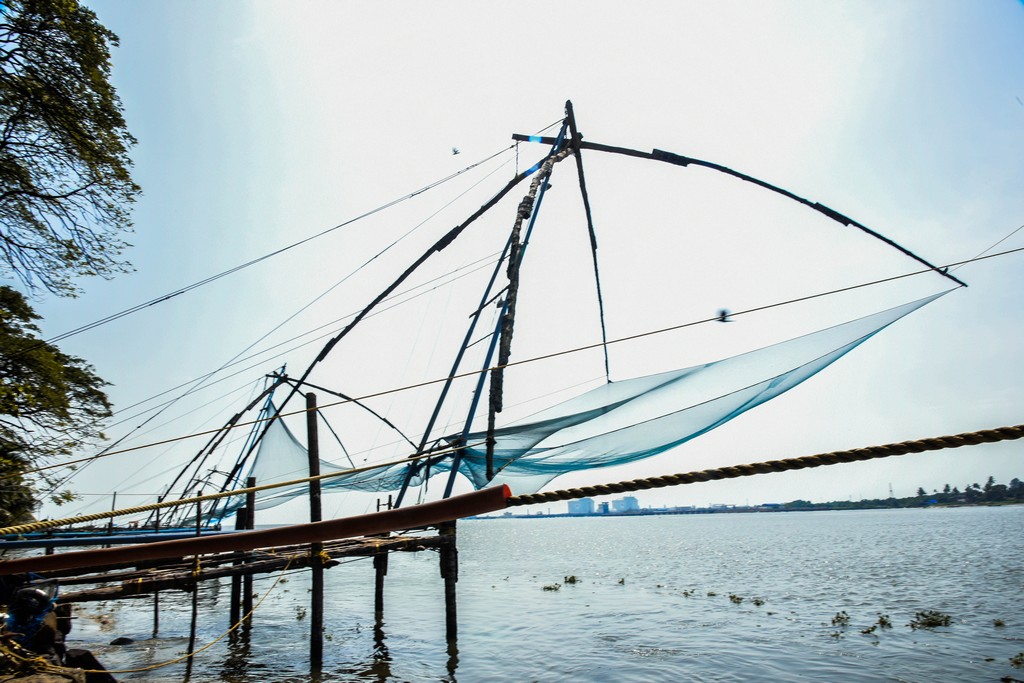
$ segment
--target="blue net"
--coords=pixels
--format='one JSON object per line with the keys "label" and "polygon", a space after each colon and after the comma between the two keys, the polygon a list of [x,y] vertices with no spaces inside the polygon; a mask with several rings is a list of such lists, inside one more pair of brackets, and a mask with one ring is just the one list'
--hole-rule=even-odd
{"label": "blue net", "polygon": [[[496,429],[494,455],[495,479],[486,480],[485,432],[474,432],[467,437],[458,470],[478,488],[493,484],[508,484],[515,494],[535,493],[562,473],[620,465],[661,454],[717,427],[802,383],[895,321],[942,296],[944,292],[917,301],[747,353],[698,366],[609,383],[547,409],[527,419]],[[267,430],[251,472],[262,485],[301,477],[307,466],[306,448],[294,437],[280,419]],[[345,468],[321,460],[321,473],[343,473],[322,483],[322,488],[377,492],[397,490],[405,481],[410,464],[400,463],[368,471],[344,474]],[[275,490],[260,498],[257,507],[269,507],[306,493],[306,484]],[[429,476],[450,471],[451,459],[432,465]],[[409,483],[415,487],[424,481],[424,469],[419,469]]]}

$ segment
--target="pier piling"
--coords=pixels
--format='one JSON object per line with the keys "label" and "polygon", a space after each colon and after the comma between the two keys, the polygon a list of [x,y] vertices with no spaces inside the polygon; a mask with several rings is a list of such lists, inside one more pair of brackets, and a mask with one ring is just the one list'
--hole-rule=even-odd
{"label": "pier piling", "polygon": [[440,548],[440,567],[441,575],[444,580],[446,631],[446,638],[450,644],[457,640],[456,584],[458,579],[458,559],[456,543],[456,523],[452,521],[439,525],[439,534],[442,541]]}
{"label": "pier piling", "polygon": [[[323,638],[323,563],[321,557],[323,550],[323,544],[318,542],[310,544],[311,565],[310,656],[311,668],[315,674],[319,672],[322,666]],[[322,522],[321,503],[321,489],[318,477],[320,473],[319,459],[316,393],[310,392],[306,394],[307,435],[309,472],[311,479],[309,483],[310,522]]]}

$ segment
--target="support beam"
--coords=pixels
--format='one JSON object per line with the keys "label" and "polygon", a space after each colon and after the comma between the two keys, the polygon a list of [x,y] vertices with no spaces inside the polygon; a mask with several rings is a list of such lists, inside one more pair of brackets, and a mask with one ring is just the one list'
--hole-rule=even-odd
{"label": "support beam", "polygon": [[375,571],[375,599],[374,604],[375,622],[379,623],[383,621],[384,597],[384,580],[388,570],[389,551],[385,549],[373,557],[373,564]]}
{"label": "support beam", "polygon": [[440,548],[440,570],[444,583],[445,605],[446,638],[449,643],[454,643],[457,639],[458,631],[457,618],[456,585],[458,578],[458,557],[456,543],[456,525],[454,521],[446,524],[440,525],[439,530],[443,542]]}
{"label": "support beam", "polygon": [[[242,594],[243,633],[247,634],[251,631],[252,625],[253,597],[253,578],[251,573],[246,573],[243,578]],[[245,522],[247,531],[255,528],[255,492],[248,492],[246,496],[246,507],[247,511]],[[247,477],[246,488],[254,488],[256,484],[256,477]]]}
{"label": "support beam", "polygon": [[267,548],[370,535],[435,525],[452,520],[505,509],[512,492],[507,485],[500,485],[442,500],[387,511],[300,525],[285,526],[220,536],[152,543],[142,546],[84,551],[50,556],[36,556],[0,561],[0,576],[25,571],[46,572],[52,570],[79,568],[93,568],[101,565],[181,557],[187,555]]}
{"label": "support beam", "polygon": [[[323,543],[315,542],[310,545],[311,567],[310,654],[310,665],[314,677],[321,671],[323,658],[323,565],[320,557],[323,551]],[[316,394],[310,391],[306,396],[307,444],[310,482],[309,481],[310,523],[320,522],[322,518],[320,481],[316,478],[320,475],[318,438],[317,407]]]}

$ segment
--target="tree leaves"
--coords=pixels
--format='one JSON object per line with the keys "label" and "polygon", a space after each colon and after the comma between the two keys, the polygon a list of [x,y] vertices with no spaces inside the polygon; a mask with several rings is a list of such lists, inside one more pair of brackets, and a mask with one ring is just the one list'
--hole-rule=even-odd
{"label": "tree leaves", "polygon": [[32,290],[43,288],[61,296],[74,296],[78,290],[73,278],[83,275],[109,276],[130,270],[130,265],[119,257],[127,244],[121,236],[132,228],[129,207],[142,190],[131,180],[129,150],[136,142],[126,127],[119,98],[110,82],[110,45],[117,45],[117,36],[97,22],[95,14],[74,0],[9,0],[6,11],[0,13],[0,275],[14,276]]}
{"label": "tree leaves", "polygon": [[0,478],[0,510],[19,511],[31,497],[28,484],[22,480],[21,474],[35,465],[67,455],[84,444],[102,438],[98,423],[111,414],[110,404],[102,388],[106,385],[83,360],[66,354],[36,336],[38,329],[32,321],[39,319],[22,294],[6,286],[0,286]]}

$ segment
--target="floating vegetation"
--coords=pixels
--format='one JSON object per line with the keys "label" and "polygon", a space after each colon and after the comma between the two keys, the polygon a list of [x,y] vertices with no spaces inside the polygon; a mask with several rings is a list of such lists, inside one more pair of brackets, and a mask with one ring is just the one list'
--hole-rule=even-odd
{"label": "floating vegetation", "polygon": [[916,613],[915,618],[908,624],[912,629],[941,627],[950,626],[952,621],[950,615],[934,610],[924,610]]}
{"label": "floating vegetation", "polygon": [[1005,627],[1005,623],[1002,619],[998,619],[998,618],[993,620],[993,626],[996,628],[1001,628]]}
{"label": "floating vegetation", "polygon": [[305,607],[296,607],[296,620],[302,620],[305,618],[307,611]]}
{"label": "floating vegetation", "polygon": [[543,587],[543,591],[559,591],[563,584],[557,583],[545,585]]}
{"label": "floating vegetation", "polygon": [[713,597],[717,596],[717,593],[713,591],[708,591],[707,594],[708,597]]}
{"label": "floating vegetation", "polygon": [[681,594],[685,597],[689,597],[693,595],[694,591],[693,589],[684,589]]}
{"label": "floating vegetation", "polygon": [[1010,664],[1016,668],[1024,668],[1024,652],[1021,652],[1016,655],[1010,658]]}
{"label": "floating vegetation", "polygon": [[751,602],[755,605],[759,607],[765,604],[765,600],[759,597],[754,597]]}
{"label": "floating vegetation", "polygon": [[573,575],[564,577],[564,583],[568,585],[573,585],[579,583],[580,581],[577,576]]}
{"label": "floating vegetation", "polygon": [[844,611],[839,611],[831,620],[832,626],[848,626],[850,618],[848,614]]}
{"label": "floating vegetation", "polygon": [[741,604],[744,600],[744,598],[735,594],[729,594],[729,600],[735,604]]}
{"label": "floating vegetation", "polygon": [[887,615],[879,613],[879,617],[877,622],[877,626],[881,628],[892,628],[892,623],[890,617]]}

